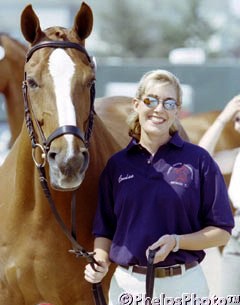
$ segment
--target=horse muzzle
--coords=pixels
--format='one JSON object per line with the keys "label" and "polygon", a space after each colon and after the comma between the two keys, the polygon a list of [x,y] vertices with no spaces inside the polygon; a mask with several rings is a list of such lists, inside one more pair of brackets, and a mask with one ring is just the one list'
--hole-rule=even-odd
{"label": "horse muzzle", "polygon": [[86,170],[87,170],[89,163],[89,153],[87,148],[81,148],[77,153],[75,152],[71,154],[66,154],[62,151],[63,152],[58,152],[55,150],[49,150],[47,157],[49,165],[49,172],[50,182],[52,187],[57,190],[67,191],[71,191],[75,190],[80,186],[84,179]]}

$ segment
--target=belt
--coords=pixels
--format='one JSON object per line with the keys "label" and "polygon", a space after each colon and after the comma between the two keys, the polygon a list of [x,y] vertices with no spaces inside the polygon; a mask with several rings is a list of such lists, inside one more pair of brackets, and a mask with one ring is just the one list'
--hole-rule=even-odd
{"label": "belt", "polygon": [[[155,267],[155,277],[157,278],[161,278],[165,277],[170,276],[180,275],[184,273],[184,271],[192,268],[198,265],[198,262],[196,261],[192,261],[194,262],[184,264],[171,266],[167,267]],[[125,269],[130,270],[134,273],[142,274],[146,275],[147,271],[147,267],[135,265],[133,266],[123,266],[121,265],[119,266]]]}

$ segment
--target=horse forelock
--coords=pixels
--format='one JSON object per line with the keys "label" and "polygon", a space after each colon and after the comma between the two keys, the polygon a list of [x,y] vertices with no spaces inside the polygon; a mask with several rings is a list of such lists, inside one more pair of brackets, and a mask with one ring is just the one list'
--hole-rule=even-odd
{"label": "horse forelock", "polygon": [[63,27],[56,26],[54,27],[50,27],[44,30],[45,40],[47,36],[47,39],[51,40],[68,41],[75,42],[83,46],[84,46],[84,41],[80,40],[79,36],[77,34],[74,30],[65,28]]}

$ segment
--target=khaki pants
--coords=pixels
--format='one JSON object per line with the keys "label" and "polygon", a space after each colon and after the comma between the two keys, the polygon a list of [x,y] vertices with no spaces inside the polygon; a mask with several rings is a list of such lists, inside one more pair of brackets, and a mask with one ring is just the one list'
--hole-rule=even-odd
{"label": "khaki pants", "polygon": [[[130,270],[127,270],[119,266],[116,270],[112,278],[109,293],[109,305],[145,305],[147,304],[160,305],[181,304],[190,305],[202,304],[196,301],[198,297],[208,297],[209,291],[205,276],[200,265],[198,265],[190,269],[179,275],[161,278],[155,278],[154,285],[154,296],[150,303],[146,302],[145,295],[146,287],[145,289],[146,276],[141,274],[134,273]],[[186,299],[181,302],[173,299],[174,298],[182,298]]]}
{"label": "khaki pants", "polygon": [[221,276],[220,295],[224,296],[233,295],[240,295],[240,215],[234,218],[235,222],[235,226],[229,241],[225,247],[222,256]]}

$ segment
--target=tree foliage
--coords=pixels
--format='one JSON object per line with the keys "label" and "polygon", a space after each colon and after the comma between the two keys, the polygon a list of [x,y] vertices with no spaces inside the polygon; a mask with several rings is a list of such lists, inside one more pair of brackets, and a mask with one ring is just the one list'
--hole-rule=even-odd
{"label": "tree foliage", "polygon": [[130,0],[104,0],[100,10],[100,22],[98,28],[98,32],[101,40],[109,46],[106,56],[137,57],[166,57],[171,49],[182,47],[204,47],[207,41],[214,31],[211,26],[201,13],[201,6],[202,0],[154,0],[148,1]]}

